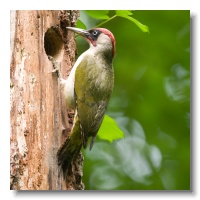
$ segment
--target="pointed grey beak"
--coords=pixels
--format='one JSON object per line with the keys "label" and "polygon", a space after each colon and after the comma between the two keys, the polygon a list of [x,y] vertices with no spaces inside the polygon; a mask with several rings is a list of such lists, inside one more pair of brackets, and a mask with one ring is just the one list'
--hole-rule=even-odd
{"label": "pointed grey beak", "polygon": [[89,34],[86,30],[78,28],[72,27],[65,27],[68,29],[82,36],[87,38],[89,35]]}

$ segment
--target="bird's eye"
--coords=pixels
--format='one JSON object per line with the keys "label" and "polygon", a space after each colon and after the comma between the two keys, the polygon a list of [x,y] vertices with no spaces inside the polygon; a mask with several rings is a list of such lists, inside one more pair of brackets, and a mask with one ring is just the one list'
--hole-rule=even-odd
{"label": "bird's eye", "polygon": [[97,30],[93,30],[92,34],[95,35],[99,34],[98,33],[98,31]]}

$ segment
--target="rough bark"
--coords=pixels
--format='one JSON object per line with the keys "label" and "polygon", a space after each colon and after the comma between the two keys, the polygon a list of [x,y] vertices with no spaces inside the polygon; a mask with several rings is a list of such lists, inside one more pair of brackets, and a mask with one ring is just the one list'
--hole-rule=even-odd
{"label": "rough bark", "polygon": [[68,32],[65,28],[67,26],[74,26],[79,15],[79,11],[11,11],[11,38],[10,43],[11,47],[10,82],[10,121],[11,125],[10,154],[10,188],[14,190],[64,190],[83,189],[83,185],[81,180],[82,172],[82,166],[83,158],[80,154],[72,166],[72,172],[66,183],[59,174],[56,155],[59,148],[65,139],[71,127],[67,109],[60,89],[60,85],[56,74],[52,74],[53,66],[47,55],[52,56],[61,66],[61,73],[63,78],[67,78],[69,72],[75,61],[76,44],[72,33]]}

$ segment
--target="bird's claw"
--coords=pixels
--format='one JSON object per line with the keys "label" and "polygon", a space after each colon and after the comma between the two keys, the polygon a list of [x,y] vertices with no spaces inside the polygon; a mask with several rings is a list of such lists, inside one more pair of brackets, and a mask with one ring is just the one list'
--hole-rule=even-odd
{"label": "bird's claw", "polygon": [[70,118],[74,118],[75,113],[73,112],[68,112],[68,117]]}
{"label": "bird's claw", "polygon": [[59,67],[60,63],[55,60],[52,56],[48,55],[48,58],[52,63],[54,69],[49,73],[56,73],[59,78],[60,76],[60,65]]}

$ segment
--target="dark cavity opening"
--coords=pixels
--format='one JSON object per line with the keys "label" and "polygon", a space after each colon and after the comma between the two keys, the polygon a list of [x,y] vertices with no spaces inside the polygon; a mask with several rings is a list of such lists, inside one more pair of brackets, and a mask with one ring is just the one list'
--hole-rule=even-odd
{"label": "dark cavity opening", "polygon": [[45,51],[48,56],[51,56],[55,58],[56,57],[60,57],[58,56],[62,53],[63,49],[63,43],[61,35],[59,32],[58,28],[52,27],[48,29],[45,34],[44,39],[44,45]]}

